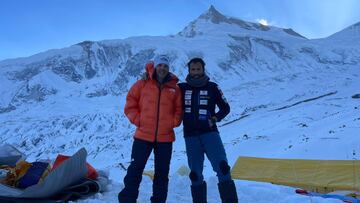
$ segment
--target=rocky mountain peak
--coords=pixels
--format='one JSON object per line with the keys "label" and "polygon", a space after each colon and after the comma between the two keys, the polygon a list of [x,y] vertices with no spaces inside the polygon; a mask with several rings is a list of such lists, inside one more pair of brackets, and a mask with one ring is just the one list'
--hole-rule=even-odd
{"label": "rocky mountain peak", "polygon": [[211,21],[213,23],[217,24],[221,22],[226,22],[228,20],[227,17],[222,14],[217,10],[216,9],[212,4],[209,9],[204,13],[199,16],[199,19],[203,19]]}

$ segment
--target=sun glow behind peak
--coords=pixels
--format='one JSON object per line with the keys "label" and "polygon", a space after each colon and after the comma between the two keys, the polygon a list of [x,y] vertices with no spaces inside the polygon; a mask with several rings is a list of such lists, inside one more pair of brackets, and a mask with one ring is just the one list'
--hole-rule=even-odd
{"label": "sun glow behind peak", "polygon": [[265,19],[257,19],[257,22],[261,24],[261,25],[268,26],[269,25],[267,20]]}

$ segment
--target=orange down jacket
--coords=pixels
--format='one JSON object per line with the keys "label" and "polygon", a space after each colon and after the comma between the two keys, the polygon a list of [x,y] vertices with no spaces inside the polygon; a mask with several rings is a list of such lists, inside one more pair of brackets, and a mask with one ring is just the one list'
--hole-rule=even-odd
{"label": "orange down jacket", "polygon": [[160,142],[174,142],[175,137],[173,128],[178,126],[181,124],[182,116],[182,108],[181,89],[177,86],[178,78],[172,74],[170,80],[161,85],[153,77],[155,70],[153,63],[148,63],[146,66],[146,71],[149,77],[147,80],[138,80],[130,89],[126,98],[126,102],[124,111],[129,120],[137,127],[135,134],[135,138],[153,142],[155,141]]}

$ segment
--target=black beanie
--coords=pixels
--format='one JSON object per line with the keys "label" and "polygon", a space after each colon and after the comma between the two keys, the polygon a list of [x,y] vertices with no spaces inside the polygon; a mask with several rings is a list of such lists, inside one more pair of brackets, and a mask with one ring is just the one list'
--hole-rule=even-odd
{"label": "black beanie", "polygon": [[202,66],[204,71],[205,71],[205,62],[200,58],[192,58],[188,63],[187,62],[188,70],[190,69],[190,64],[193,63],[199,63],[197,62],[201,63]]}

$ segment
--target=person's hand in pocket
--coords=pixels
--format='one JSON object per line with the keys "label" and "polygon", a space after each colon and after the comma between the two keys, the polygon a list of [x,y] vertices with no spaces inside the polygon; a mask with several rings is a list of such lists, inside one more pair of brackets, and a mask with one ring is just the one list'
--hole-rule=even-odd
{"label": "person's hand in pocket", "polygon": [[210,129],[211,128],[216,124],[217,120],[216,116],[214,116],[208,119],[209,125]]}

